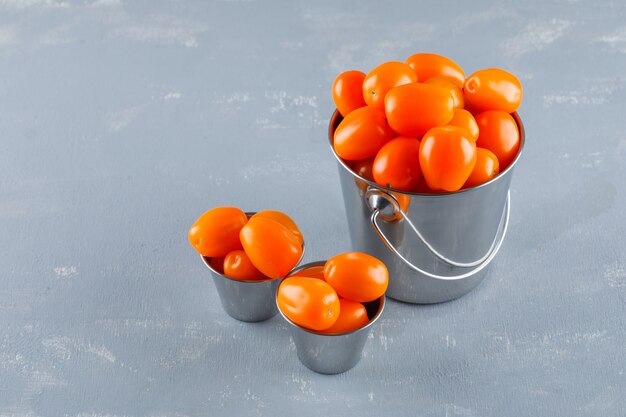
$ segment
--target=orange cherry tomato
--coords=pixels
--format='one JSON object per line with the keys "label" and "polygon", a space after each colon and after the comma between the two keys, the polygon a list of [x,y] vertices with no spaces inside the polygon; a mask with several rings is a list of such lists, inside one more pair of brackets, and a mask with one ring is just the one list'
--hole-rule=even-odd
{"label": "orange cherry tomato", "polygon": [[425,80],[437,76],[446,78],[455,83],[458,87],[462,87],[465,80],[465,74],[462,68],[449,58],[439,55],[431,53],[418,53],[407,58],[406,62],[416,73],[419,80]]}
{"label": "orange cherry tomato", "polygon": [[384,263],[372,256],[364,253],[356,252],[349,252],[343,254],[337,255],[327,260],[324,269],[324,275],[326,280],[335,290],[342,297],[353,301],[362,302],[366,302],[376,300],[384,294],[388,285],[388,271]]}
{"label": "orange cherry tomato", "polygon": [[224,257],[218,257],[216,258],[211,258],[209,262],[210,266],[216,271],[221,274],[225,273],[224,272]]}
{"label": "orange cherry tomato", "polygon": [[340,303],[339,298],[335,290],[325,281],[318,279],[306,277],[293,276],[284,279],[280,285],[277,292],[277,302],[278,306],[285,316],[298,325],[314,331],[320,331],[330,328],[337,320],[340,314]]}
{"label": "orange cherry tomato", "polygon": [[426,84],[437,85],[446,89],[449,91],[453,98],[453,106],[455,109],[464,107],[464,101],[463,92],[462,88],[458,86],[453,82],[444,77],[438,76],[430,78],[423,82]]}
{"label": "orange cherry tomato", "polygon": [[431,129],[422,139],[420,151],[420,163],[424,177],[429,188],[451,192],[459,190],[463,185],[471,173],[476,162],[476,145],[471,139],[467,130],[454,126],[445,126]]}
{"label": "orange cherry tomato", "polygon": [[[465,99],[465,102],[464,109],[471,113],[474,116],[480,112],[475,110],[472,106],[470,102]],[[464,92],[464,96],[465,98],[465,94]]]}
{"label": "orange cherry tomato", "polygon": [[500,110],[511,113],[517,110],[521,103],[522,99],[522,87],[519,79],[509,72],[496,68],[490,68],[477,71],[466,79],[463,89],[465,100],[470,103],[475,112],[481,112],[489,110]]}
{"label": "orange cherry tomato", "polygon": [[393,88],[401,85],[418,82],[417,74],[406,64],[392,61],[384,63],[373,69],[365,78],[363,82],[363,96],[366,103],[370,106],[377,107],[382,109],[384,106],[385,95]]}
{"label": "orange cherry tomato", "polygon": [[414,83],[396,87],[389,91],[385,99],[385,111],[388,122],[391,128],[400,135],[417,137],[422,135],[431,128],[447,124],[453,118],[453,99],[448,90],[440,86],[420,83]]}
{"label": "orange cherry tomato", "polygon": [[241,244],[239,240],[239,233],[243,226],[247,223],[248,219],[246,215],[241,209],[233,207],[216,207],[206,212],[199,217],[189,230],[188,237],[190,244],[202,255],[206,257],[223,257],[233,250],[241,249]]}
{"label": "orange cherry tomato", "polygon": [[241,280],[258,280],[267,278],[254,266],[247,255],[244,250],[236,250],[231,252],[224,258],[223,267],[224,275],[231,278]]}
{"label": "orange cherry tomato", "polygon": [[386,187],[393,188],[403,191],[410,191],[415,188],[422,175],[419,163],[419,156],[420,142],[417,138],[403,137],[397,137],[386,143],[380,150],[375,157],[372,169],[374,178],[377,183]]}
{"label": "orange cherry tomato", "polygon": [[372,169],[374,158],[369,159],[357,161],[351,165],[353,171],[358,175],[366,180],[374,182],[374,179]]}
{"label": "orange cherry tomato", "polygon": [[289,229],[297,238],[301,245],[304,244],[303,236],[293,219],[286,214],[282,212],[274,210],[264,210],[256,213],[252,218],[257,217],[266,217],[274,220],[280,223]]}
{"label": "orange cherry tomato", "polygon": [[366,325],[369,321],[366,309],[363,304],[345,299],[340,299],[340,312],[337,320],[330,328],[320,331],[321,333],[328,334],[336,334],[352,332]]}
{"label": "orange cherry tomato", "polygon": [[481,148],[477,148],[477,157],[476,164],[470,175],[464,185],[464,188],[470,188],[484,183],[489,181],[499,174],[499,162],[495,154],[487,149]]}
{"label": "orange cherry tomato", "polygon": [[265,217],[253,217],[248,222],[241,230],[240,235],[241,242],[246,253],[255,267],[264,275],[270,278],[280,278],[286,276],[290,270],[294,268],[301,258],[303,249],[301,244],[295,235],[286,227],[282,224],[272,219]]}
{"label": "orange cherry tomato", "polygon": [[345,160],[363,160],[374,156],[382,146],[395,135],[387,123],[384,110],[368,106],[354,110],[346,116],[335,130],[333,146],[338,156]]}
{"label": "orange cherry tomato", "polygon": [[454,109],[454,113],[453,117],[448,124],[454,126],[460,127],[465,129],[470,133],[470,137],[475,143],[479,135],[479,128],[477,123],[473,115],[468,111],[464,109]]}
{"label": "orange cherry tomato", "polygon": [[430,194],[435,192],[430,188],[426,182],[425,178],[422,178],[416,187],[414,191],[414,192],[422,194]]}
{"label": "orange cherry tomato", "polygon": [[323,265],[320,265],[316,266],[311,266],[289,276],[295,276],[315,278],[324,280],[324,276],[323,271],[324,267]]}
{"label": "orange cherry tomato", "polygon": [[375,182],[373,178],[372,167],[374,158],[369,158],[369,159],[358,161],[350,165],[353,172],[360,176],[354,178],[355,185],[360,189],[362,194],[366,193],[369,186],[362,178],[368,181]]}
{"label": "orange cherry tomato", "polygon": [[480,113],[475,117],[479,127],[480,133],[476,143],[478,147],[486,148],[494,153],[499,161],[500,170],[505,170],[515,158],[518,152],[520,143],[519,131],[516,123],[512,116],[507,112],[494,110]]}
{"label": "orange cherry tomato", "polygon": [[335,80],[332,87],[332,92],[333,100],[340,114],[345,117],[347,115],[352,111],[358,108],[367,106],[363,97],[363,82],[366,74],[360,71],[352,70],[341,73]]}

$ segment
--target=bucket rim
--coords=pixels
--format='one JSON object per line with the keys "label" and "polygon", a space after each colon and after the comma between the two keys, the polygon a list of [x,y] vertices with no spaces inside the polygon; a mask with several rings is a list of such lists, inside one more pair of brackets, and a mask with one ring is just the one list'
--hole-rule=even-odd
{"label": "bucket rim", "polygon": [[365,179],[353,171],[337,154],[333,146],[334,140],[334,133],[337,127],[343,118],[343,117],[336,108],[330,118],[328,130],[328,136],[330,148],[333,155],[340,165],[353,176],[373,187],[390,192],[399,193],[411,196],[415,196],[441,198],[451,195],[474,192],[482,188],[485,188],[491,184],[496,182],[501,178],[505,176],[514,169],[523,152],[525,144],[525,129],[521,119],[517,112],[510,113],[516,123],[518,129],[520,140],[520,144],[519,149],[514,159],[506,169],[490,180],[477,186],[452,192],[420,193],[408,191],[404,191],[384,186],[372,181]]}

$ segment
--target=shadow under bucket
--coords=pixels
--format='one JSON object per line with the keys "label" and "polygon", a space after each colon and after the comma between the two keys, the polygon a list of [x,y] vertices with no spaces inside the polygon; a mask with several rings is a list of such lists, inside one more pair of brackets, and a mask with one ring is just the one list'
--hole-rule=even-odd
{"label": "shadow under bucket", "polygon": [[517,113],[512,114],[520,133],[520,148],[514,161],[495,178],[479,186],[451,193],[435,194],[423,194],[399,191],[382,186],[358,176],[335,152],[333,146],[334,132],[343,118],[336,110],[331,119],[329,129],[329,141],[331,149],[339,165],[339,174],[353,249],[375,256],[385,263],[389,271],[389,285],[386,295],[391,298],[410,303],[428,304],[449,301],[466,294],[479,284],[485,276],[489,265],[496,255],[505,237],[509,221],[510,207],[510,194],[509,190],[514,168],[521,156],[525,141],[524,127]]}

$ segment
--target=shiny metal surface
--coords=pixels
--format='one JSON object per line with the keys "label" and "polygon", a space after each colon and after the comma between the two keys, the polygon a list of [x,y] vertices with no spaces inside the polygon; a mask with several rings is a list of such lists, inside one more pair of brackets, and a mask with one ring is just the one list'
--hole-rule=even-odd
{"label": "shiny metal surface", "polygon": [[248,281],[232,279],[220,273],[211,267],[209,262],[212,258],[202,257],[203,261],[210,271],[216,288],[218,292],[223,309],[227,314],[235,319],[246,322],[257,322],[266,320],[276,315],[277,311],[274,299],[280,279],[272,279],[260,281]]}
{"label": "shiny metal surface", "polygon": [[380,217],[383,221],[390,216],[401,217],[413,231],[415,235],[434,256],[449,265],[464,268],[468,268],[477,267],[484,264],[494,257],[502,243],[507,229],[510,216],[510,192],[507,193],[505,212],[503,214],[503,226],[499,226],[503,231],[500,237],[494,240],[487,253],[475,261],[471,262],[458,262],[450,259],[438,252],[424,237],[420,231],[402,209],[393,204],[394,198],[391,194],[377,189],[368,189],[365,197],[368,201],[368,206],[373,210],[371,218],[371,222],[379,235],[385,242],[387,246],[406,262],[411,268],[428,275],[439,278],[439,276],[430,275],[403,258],[396,248],[390,243],[380,228],[378,221]]}
{"label": "shiny metal surface", "polygon": [[[462,268],[470,268],[477,264],[475,269],[469,269],[469,272],[461,272],[457,275],[451,276],[437,275],[429,272],[413,264],[402,255],[402,254],[385,235],[377,219],[384,217],[383,211],[388,206],[384,205],[382,210],[375,205],[370,204],[374,209],[370,218],[372,225],[380,237],[391,251],[392,251],[412,269],[417,272],[432,278],[445,280],[466,278],[473,274],[477,273],[488,265],[495,256],[504,240],[509,223],[510,217],[510,191],[507,195],[503,224],[498,230],[498,235],[494,241],[490,250],[485,257],[481,258],[480,262],[470,263],[464,265],[454,264],[451,266],[458,266]],[[420,233],[410,221],[410,219],[402,212],[405,220],[415,232],[418,236]],[[448,264],[453,264],[447,258],[441,257],[435,251],[433,254]]]}
{"label": "shiny metal surface", "polygon": [[477,187],[453,193],[435,194],[422,194],[396,191],[366,180],[355,174],[334,152],[332,141],[334,130],[342,119],[336,111],[330,121],[329,138],[332,151],[339,163],[339,173],[353,249],[379,257],[387,266],[390,273],[390,281],[387,296],[401,301],[426,304],[448,301],[466,294],[482,281],[504,238],[508,217],[507,200],[514,167],[522,154],[525,140],[523,125],[517,114],[513,114],[520,132],[520,151],[511,165],[492,180]]}
{"label": "shiny metal surface", "polygon": [[[279,310],[282,316],[289,325],[299,360],[308,368],[315,372],[323,374],[337,374],[345,372],[352,368],[359,362],[372,325],[377,321],[383,311],[385,303],[385,295],[377,300],[365,304],[370,320],[368,324],[363,327],[352,332],[339,334],[324,334],[305,329],[294,323]],[[322,261],[307,264],[295,269],[290,275],[303,269],[324,264],[326,262]]]}

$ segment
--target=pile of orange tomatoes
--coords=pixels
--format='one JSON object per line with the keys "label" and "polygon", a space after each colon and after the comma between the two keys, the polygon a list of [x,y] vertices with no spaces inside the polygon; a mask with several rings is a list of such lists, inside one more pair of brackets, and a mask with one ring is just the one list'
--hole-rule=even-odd
{"label": "pile of orange tomatoes", "polygon": [[374,301],[382,297],[388,286],[388,271],[383,262],[367,254],[356,252],[349,252],[331,257],[323,266],[310,267],[284,279],[278,288],[277,297],[278,306],[284,315],[299,326],[325,334],[338,334],[356,330],[366,325],[369,321],[366,309],[363,303]]}
{"label": "pile of orange tomatoes", "polygon": [[511,114],[517,110],[522,100],[521,82],[512,74],[501,69],[493,68],[479,70],[466,78],[463,68],[447,57],[430,53],[416,53],[403,62],[385,62],[367,74],[354,70],[341,73],[333,83],[333,100],[343,119],[334,132],[333,144],[335,152],[358,174],[366,179],[396,190],[423,193],[452,192],[476,186],[489,181],[510,165],[517,155],[520,145],[520,135],[517,123]]}
{"label": "pile of orange tomatoes", "polygon": [[277,303],[282,312],[296,324],[308,329],[325,333],[343,333],[355,330],[367,324],[369,320],[364,303],[375,301],[384,295],[388,285],[388,269],[379,259],[363,253],[351,252],[338,255],[326,261],[324,265],[308,267],[290,275],[302,258],[304,245],[302,233],[293,220],[285,213],[273,210],[266,210],[255,213],[245,213],[240,208],[223,206],[210,209],[199,217],[188,232],[189,242],[201,255],[209,259],[209,264],[217,272],[235,280],[257,281],[282,278],[288,275],[280,285],[277,294]]}
{"label": "pile of orange tomatoes", "polygon": [[243,280],[259,280],[281,278],[285,276],[295,267],[302,257],[304,240],[302,234],[293,220],[287,214],[273,210],[264,210],[249,216],[237,207],[215,207],[199,217],[188,232],[189,243],[204,257],[211,258],[210,264],[216,271],[234,279]]}

